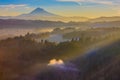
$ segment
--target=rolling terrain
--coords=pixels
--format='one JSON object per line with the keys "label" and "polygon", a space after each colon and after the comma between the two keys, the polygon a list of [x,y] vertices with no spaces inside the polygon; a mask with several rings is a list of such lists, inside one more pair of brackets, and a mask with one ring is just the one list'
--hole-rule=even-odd
{"label": "rolling terrain", "polygon": [[[50,42],[46,40],[41,40],[41,42],[37,42],[26,35],[27,36],[20,36],[3,40],[0,41],[0,70],[1,68],[0,75],[0,79],[3,80],[51,80],[51,79],[58,80],[62,80],[66,79],[71,80],[100,80],[101,78],[107,80],[111,79],[112,80],[119,80],[119,53],[120,51],[119,46],[120,40],[119,42],[120,37],[118,35],[120,34],[114,34],[111,36],[107,36],[102,38],[100,37],[93,39],[90,35],[89,38],[81,37],[81,39],[72,39],[71,41],[61,42],[60,43]],[[51,59],[59,59],[63,60],[62,64],[58,64],[58,63],[50,65],[48,65]]]}

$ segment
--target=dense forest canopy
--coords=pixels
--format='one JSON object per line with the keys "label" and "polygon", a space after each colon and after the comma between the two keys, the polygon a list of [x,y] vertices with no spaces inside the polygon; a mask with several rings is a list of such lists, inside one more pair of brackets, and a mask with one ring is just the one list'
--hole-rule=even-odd
{"label": "dense forest canopy", "polygon": [[[20,36],[3,40],[0,41],[0,79],[3,80],[42,80],[47,80],[45,79],[52,80],[50,79],[61,80],[65,79],[74,80],[92,80],[99,79],[99,78],[102,73],[101,71],[105,72],[107,74],[106,71],[107,70],[109,70],[109,67],[113,70],[109,71],[109,75],[103,75],[103,78],[109,80],[109,76],[113,76],[112,80],[117,78],[114,78],[114,77],[115,73],[118,79],[118,73],[116,73],[119,68],[114,69],[114,63],[118,68],[119,66],[119,58],[117,58],[119,55],[119,39],[120,39],[119,35],[119,31],[115,33],[114,30],[111,31],[114,32],[103,37],[97,36],[99,37],[95,37],[90,35],[86,37],[85,36],[78,36],[68,41],[58,43],[54,42],[50,42],[47,40],[42,40],[38,42],[33,38],[33,34],[28,33],[24,36]],[[64,65],[48,66],[48,64],[51,59],[55,59],[59,60],[60,59],[64,61]],[[88,51],[94,48],[99,48],[103,46],[105,46],[105,48],[99,51],[92,52],[87,55],[87,54]],[[68,77],[68,75],[76,75],[73,77]],[[86,57],[82,57],[80,56],[85,56],[86,54],[87,56]],[[108,65],[108,68],[103,66]],[[110,72],[115,71],[114,74]],[[95,76],[94,73],[98,73]],[[108,44],[112,44],[108,46],[107,47]],[[101,69],[105,69],[105,70],[101,70]],[[100,71],[99,73],[96,71]],[[68,72],[72,72],[72,74],[70,73]],[[112,59],[116,58],[115,59],[115,60]],[[94,54],[93,56],[91,55]]]}

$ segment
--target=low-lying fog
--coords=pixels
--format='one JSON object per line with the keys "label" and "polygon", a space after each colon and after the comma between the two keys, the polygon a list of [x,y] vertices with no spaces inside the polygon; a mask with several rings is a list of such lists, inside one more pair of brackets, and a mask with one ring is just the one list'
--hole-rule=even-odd
{"label": "low-lying fog", "polygon": [[62,37],[64,36],[61,34],[50,34],[48,37],[36,39],[37,42],[40,42],[42,40],[47,40],[51,42],[57,42],[55,43],[63,42],[71,40],[72,39],[67,39]]}
{"label": "low-lying fog", "polygon": [[[0,40],[2,40],[8,38],[12,38],[16,36],[21,36],[19,35],[23,36],[27,34],[28,33],[35,33],[36,34],[48,32],[52,32],[54,28],[41,28],[39,29],[0,29]],[[49,36],[42,38],[38,38],[37,40],[38,42],[42,40],[40,39],[45,40],[47,40],[51,42],[59,42],[57,43],[67,41],[70,39],[64,39],[62,35],[63,34],[59,34],[53,33],[55,34],[50,34]]]}
{"label": "low-lying fog", "polygon": [[15,28],[17,29],[14,28],[10,29],[12,28],[8,29],[0,29],[0,40],[5,39],[9,37],[9,38],[22,35],[23,36],[29,32],[30,33],[36,33],[49,32],[53,30],[52,28],[47,28],[33,29],[21,29]]}

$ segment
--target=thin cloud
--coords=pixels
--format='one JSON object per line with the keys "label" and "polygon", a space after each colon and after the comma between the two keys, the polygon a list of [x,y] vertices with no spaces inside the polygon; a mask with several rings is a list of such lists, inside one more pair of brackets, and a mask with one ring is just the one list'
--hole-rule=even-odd
{"label": "thin cloud", "polygon": [[8,5],[0,5],[0,8],[16,8],[23,7],[27,7],[27,5],[25,4],[20,4],[16,5],[14,4],[10,4]]}
{"label": "thin cloud", "polygon": [[86,3],[93,3],[106,5],[118,5],[116,4],[120,3],[120,1],[116,0],[58,0],[56,1],[69,2],[77,2],[81,4],[84,3],[88,2]]}
{"label": "thin cloud", "polygon": [[29,5],[23,4],[9,4],[7,5],[0,5],[0,12],[1,10],[0,15],[3,16],[10,16],[8,15],[12,16],[16,16],[22,14],[22,12],[25,12],[26,10],[26,12],[32,9],[30,8],[32,7],[27,6]]}

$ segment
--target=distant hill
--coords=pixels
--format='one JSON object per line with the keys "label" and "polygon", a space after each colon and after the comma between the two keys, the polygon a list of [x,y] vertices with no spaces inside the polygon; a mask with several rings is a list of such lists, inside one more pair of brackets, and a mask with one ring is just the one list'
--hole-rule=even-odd
{"label": "distant hill", "polygon": [[105,22],[116,21],[120,21],[120,16],[115,16],[111,17],[102,17],[91,19],[90,19],[87,21],[94,22]]}
{"label": "distant hill", "polygon": [[67,23],[59,21],[49,21],[35,20],[26,20],[12,19],[0,19],[0,28],[38,28],[51,27],[55,27],[53,28],[60,27],[77,27],[84,28],[88,28],[93,27],[91,28],[102,27],[100,28],[109,27],[120,27],[120,21],[105,22],[69,22]]}
{"label": "distant hill", "polygon": [[0,28],[38,28],[51,27],[59,27],[67,25],[67,24],[63,22],[60,22],[58,21],[59,22],[55,21],[57,22],[53,21],[48,21],[34,20],[26,20],[12,19],[0,19]]}

